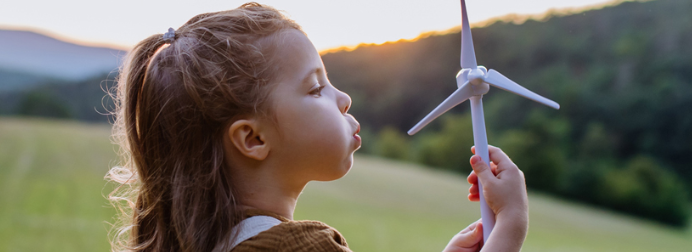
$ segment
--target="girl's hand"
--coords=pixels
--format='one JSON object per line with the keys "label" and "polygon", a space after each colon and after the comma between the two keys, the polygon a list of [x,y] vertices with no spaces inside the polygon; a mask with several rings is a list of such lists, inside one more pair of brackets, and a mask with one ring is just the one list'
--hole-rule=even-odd
{"label": "girl's hand", "polygon": [[[470,201],[479,201],[478,181],[479,177],[484,188],[484,192],[485,199],[489,206],[496,215],[501,215],[504,211],[519,212],[528,215],[528,200],[524,176],[522,172],[501,149],[493,146],[488,146],[491,163],[489,168],[481,159],[479,155],[473,155],[470,161],[474,171],[468,176],[467,180],[471,184],[468,197]],[[471,151],[475,154],[475,147],[472,147]]]}
{"label": "girl's hand", "polygon": [[[494,229],[483,246],[483,251],[520,251],[528,230],[528,199],[525,182],[524,175],[505,153],[497,147],[489,146],[490,167],[477,155],[473,156],[470,161],[474,171],[468,177],[468,182],[472,184],[468,197],[471,201],[479,201],[478,180],[482,183],[484,197],[489,207],[496,214],[496,221]],[[475,153],[475,148],[471,150]]]}
{"label": "girl's hand", "polygon": [[443,252],[475,252],[480,251],[483,235],[482,225],[480,219],[467,227],[452,238],[446,247]]}

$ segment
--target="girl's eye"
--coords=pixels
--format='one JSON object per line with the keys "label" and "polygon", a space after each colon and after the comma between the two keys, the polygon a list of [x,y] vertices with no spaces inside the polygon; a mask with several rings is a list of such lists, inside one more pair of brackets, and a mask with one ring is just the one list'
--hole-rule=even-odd
{"label": "girl's eye", "polygon": [[322,85],[318,87],[313,89],[310,91],[310,95],[316,96],[317,97],[321,96],[321,92],[325,86],[323,85]]}

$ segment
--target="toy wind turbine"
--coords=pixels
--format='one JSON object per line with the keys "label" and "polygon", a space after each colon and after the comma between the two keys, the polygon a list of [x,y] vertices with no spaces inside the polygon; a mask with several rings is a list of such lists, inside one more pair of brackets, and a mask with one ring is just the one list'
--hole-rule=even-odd
{"label": "toy wind turbine", "polygon": [[[461,0],[462,13],[461,46],[461,69],[456,76],[458,89],[454,92],[430,113],[411,129],[408,132],[409,136],[415,134],[432,121],[455,106],[469,99],[471,104],[472,122],[476,152],[487,165],[490,161],[489,156],[482,102],[482,96],[488,92],[490,85],[511,92],[553,108],[558,110],[560,105],[553,101],[543,97],[519,85],[498,72],[492,69],[488,71],[485,67],[477,65],[471,31],[469,24],[466,5],[464,0]],[[494,214],[485,201],[482,191],[482,186],[479,180],[479,190],[481,209],[481,217],[483,225],[484,241],[487,240],[495,224],[495,218]]]}

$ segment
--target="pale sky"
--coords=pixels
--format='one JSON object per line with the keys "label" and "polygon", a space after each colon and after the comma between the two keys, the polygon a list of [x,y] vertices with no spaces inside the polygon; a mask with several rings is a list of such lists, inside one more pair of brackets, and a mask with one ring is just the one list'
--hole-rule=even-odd
{"label": "pale sky", "polygon": [[[127,48],[154,33],[164,33],[170,27],[177,28],[193,16],[201,13],[235,8],[248,1],[228,0],[197,0],[193,1],[169,0],[165,1],[133,0],[104,1],[99,0],[0,0],[0,28],[30,28],[59,35],[70,40],[79,40],[85,43],[106,44]],[[270,5],[285,12],[302,26],[319,51],[340,46],[352,46],[362,43],[379,43],[414,38],[424,32],[446,30],[461,25],[460,0],[263,0],[256,1]],[[541,14],[551,9],[580,8],[612,2],[611,0],[467,0],[468,13],[471,23],[481,22],[492,18],[510,14],[531,15]]]}

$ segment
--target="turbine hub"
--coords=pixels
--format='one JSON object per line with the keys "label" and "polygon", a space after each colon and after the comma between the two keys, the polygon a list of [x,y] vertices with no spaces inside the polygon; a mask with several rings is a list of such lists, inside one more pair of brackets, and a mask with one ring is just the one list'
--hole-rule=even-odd
{"label": "turbine hub", "polygon": [[477,66],[479,67],[470,70],[467,75],[467,78],[470,83],[477,86],[478,85],[483,84],[484,78],[487,72],[486,68],[482,66]]}
{"label": "turbine hub", "polygon": [[465,68],[459,71],[456,77],[458,89],[468,82],[471,84],[472,94],[474,96],[481,96],[485,94],[489,91],[489,85],[485,82],[485,78],[487,73],[487,69],[483,66],[479,66],[475,68]]}
{"label": "turbine hub", "polygon": [[459,71],[456,77],[457,81],[457,86],[459,88],[468,81],[469,82],[474,85],[478,85],[482,84],[484,80],[487,73],[487,69],[483,66],[478,66],[474,68],[464,68]]}

